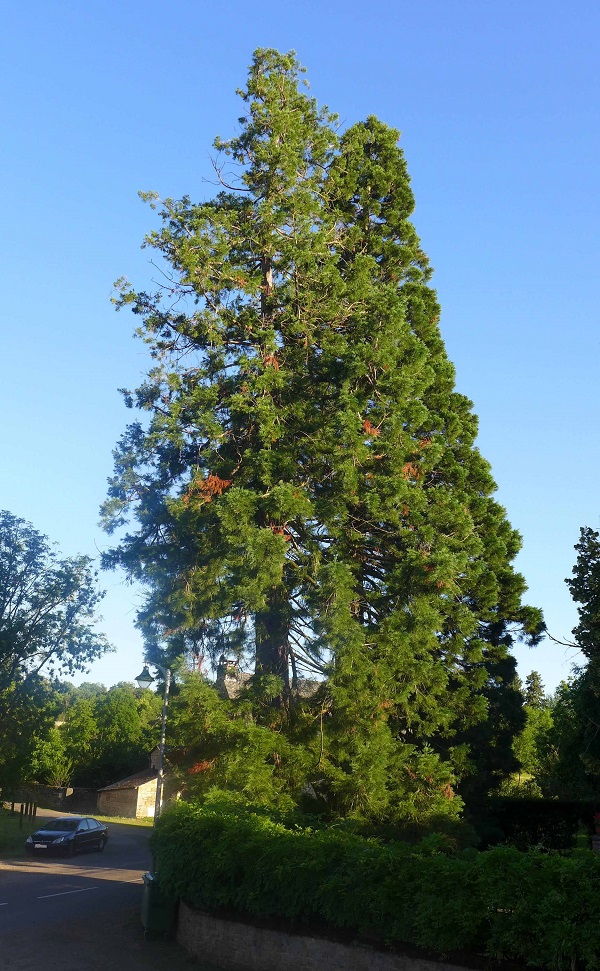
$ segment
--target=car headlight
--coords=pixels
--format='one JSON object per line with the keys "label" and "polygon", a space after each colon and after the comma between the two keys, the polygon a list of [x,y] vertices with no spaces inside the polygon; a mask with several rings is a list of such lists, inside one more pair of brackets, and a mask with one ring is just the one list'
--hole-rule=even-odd
{"label": "car headlight", "polygon": [[53,840],[53,844],[58,844],[63,843],[66,839],[68,837],[62,836]]}
{"label": "car headlight", "polygon": [[26,844],[32,844],[34,841],[32,836],[30,836],[25,840]]}

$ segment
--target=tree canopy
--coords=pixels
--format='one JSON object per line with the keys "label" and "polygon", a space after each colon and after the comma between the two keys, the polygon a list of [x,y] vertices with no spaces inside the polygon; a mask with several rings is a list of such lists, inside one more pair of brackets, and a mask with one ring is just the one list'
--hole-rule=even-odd
{"label": "tree canopy", "polygon": [[160,720],[161,700],[159,696],[122,682],[107,690],[102,686],[84,685],[77,689],[64,715],[61,730],[65,754],[72,767],[71,781],[77,785],[98,787],[106,785],[148,767],[150,753],[156,744]]}
{"label": "tree canopy", "polygon": [[574,667],[572,677],[559,685],[552,704],[552,724],[538,736],[539,764],[539,780],[544,792],[552,796],[596,796],[600,776],[600,534],[589,527],[582,527],[575,549],[577,557],[570,577],[565,581],[578,608],[578,623],[573,630],[574,644],[580,651],[585,661],[582,665]]}
{"label": "tree canopy", "polygon": [[[130,530],[105,558],[106,565],[121,565],[149,589],[138,620],[147,637],[149,657],[164,662],[187,650],[244,659],[255,666],[254,692],[263,687],[271,701],[261,717],[266,725],[296,733],[313,753],[312,777],[342,810],[382,813],[412,786],[453,797],[454,778],[476,768],[477,727],[486,722],[491,747],[496,733],[487,713],[502,711],[502,731],[510,740],[522,713],[501,701],[515,670],[509,651],[514,634],[535,640],[542,627],[540,611],[523,606],[524,580],[511,566],[521,541],[493,496],[495,486],[488,464],[475,446],[477,423],[469,400],[457,392],[439,328],[439,304],[430,283],[431,268],[410,219],[415,204],[397,132],[372,116],[342,132],[336,118],[303,90],[296,56],[259,49],[250,67],[238,137],[215,141],[220,192],[204,203],[143,196],[160,210],[163,225],[145,240],[161,258],[162,283],[150,294],[121,281],[117,307],[131,307],[156,363],[145,382],[124,400],[147,415],[129,426],[115,453],[115,471],[104,512],[108,530],[128,524]],[[325,683],[311,704],[299,699],[298,677],[315,672]]]}
{"label": "tree canopy", "polygon": [[102,597],[90,559],[86,556],[60,557],[47,538],[27,522],[6,511],[0,511],[0,727],[0,776],[5,785],[18,780],[29,760],[36,738],[44,736],[54,717],[55,698],[50,679],[59,674],[85,670],[86,665],[110,649],[107,639],[95,628],[98,620],[96,609]]}
{"label": "tree canopy", "polygon": [[47,538],[30,524],[6,511],[0,511],[0,696],[5,711],[18,704],[19,695],[40,673],[48,676],[85,670],[85,666],[111,648],[107,640],[96,628],[98,618],[96,609],[103,596],[97,585],[97,577],[88,556],[59,557]]}
{"label": "tree canopy", "polygon": [[6,511],[0,511],[0,692],[8,690],[19,680],[26,680],[41,672],[51,675],[85,670],[86,665],[110,649],[107,639],[96,628],[97,617],[96,609],[103,596],[97,585],[97,577],[88,556],[59,558],[46,536],[38,532],[30,524]]}
{"label": "tree canopy", "polygon": [[581,527],[579,540],[575,547],[578,555],[570,578],[565,579],[573,599],[578,605],[579,623],[573,630],[577,645],[587,659],[596,663],[600,662],[600,534],[589,527]]}

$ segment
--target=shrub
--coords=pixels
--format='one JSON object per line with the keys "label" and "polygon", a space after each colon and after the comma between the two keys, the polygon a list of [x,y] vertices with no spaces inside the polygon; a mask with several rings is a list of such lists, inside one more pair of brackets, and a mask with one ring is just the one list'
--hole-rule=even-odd
{"label": "shrub", "polygon": [[390,945],[411,944],[443,953],[465,950],[556,969],[579,967],[593,971],[600,965],[600,859],[588,851],[581,851],[568,858],[534,851],[525,853],[511,847],[497,847],[481,853],[471,849],[453,853],[447,839],[426,838],[420,844],[386,843],[331,828],[309,829],[289,820],[226,805],[201,806],[182,803],[160,817],[151,840],[159,877],[166,890],[199,907],[210,909],[229,908],[243,915],[265,918],[283,918],[302,924],[343,928]]}

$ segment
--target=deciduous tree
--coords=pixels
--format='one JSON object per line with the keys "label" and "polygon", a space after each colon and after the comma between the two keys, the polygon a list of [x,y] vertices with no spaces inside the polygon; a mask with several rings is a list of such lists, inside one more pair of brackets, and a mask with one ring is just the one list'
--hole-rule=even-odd
{"label": "deciduous tree", "polygon": [[18,782],[26,770],[36,737],[43,738],[56,713],[48,715],[57,702],[46,678],[59,674],[85,670],[86,665],[111,648],[102,633],[98,633],[96,609],[102,597],[90,559],[84,556],[60,558],[47,538],[25,521],[6,511],[0,511],[0,781],[7,785]]}
{"label": "deciduous tree", "polygon": [[59,558],[48,539],[23,520],[6,511],[0,511],[0,695],[5,696],[20,679],[24,681],[41,672],[47,675],[85,670],[86,665],[111,648],[102,633],[98,633],[96,609],[104,594],[98,590],[97,579],[88,556]]}

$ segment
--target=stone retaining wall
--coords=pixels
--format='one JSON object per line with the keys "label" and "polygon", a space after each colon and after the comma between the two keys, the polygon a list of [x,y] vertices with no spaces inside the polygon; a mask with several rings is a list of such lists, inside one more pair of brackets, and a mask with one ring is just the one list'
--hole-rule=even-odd
{"label": "stone retaining wall", "polygon": [[28,783],[6,791],[3,795],[4,800],[10,802],[32,802],[43,808],[78,814],[94,814],[97,810],[97,791],[80,787],[52,787],[34,783]]}
{"label": "stone retaining wall", "polygon": [[464,967],[411,956],[379,951],[359,944],[348,944],[312,936],[288,933],[212,916],[205,912],[192,908],[180,901],[177,940],[189,953],[199,960],[215,965],[227,971],[321,971],[438,971],[464,971]]}

